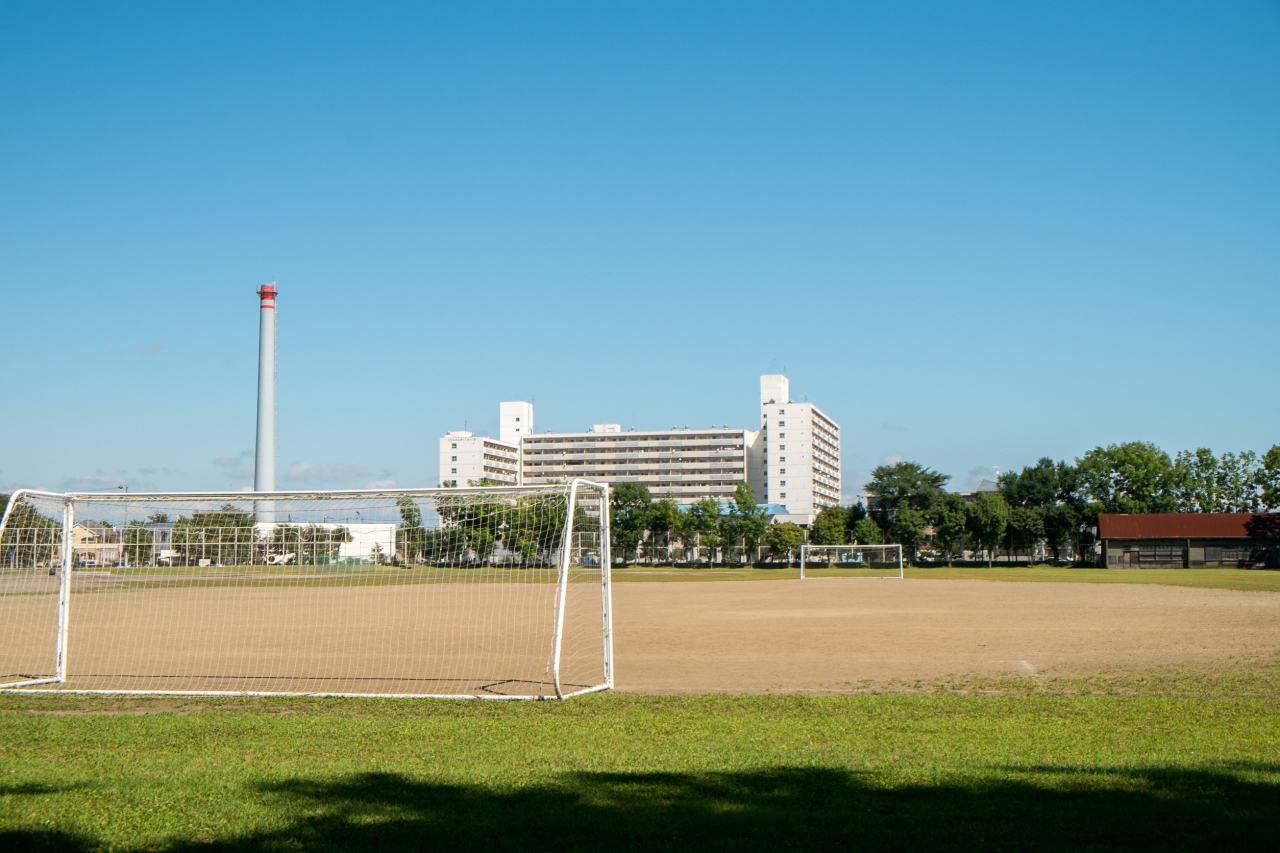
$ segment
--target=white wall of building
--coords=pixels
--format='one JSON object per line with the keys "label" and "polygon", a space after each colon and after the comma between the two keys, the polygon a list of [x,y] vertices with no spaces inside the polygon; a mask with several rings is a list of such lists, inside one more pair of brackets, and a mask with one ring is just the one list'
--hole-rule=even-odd
{"label": "white wall of building", "polygon": [[764,456],[765,502],[785,507],[789,515],[798,517],[802,523],[809,523],[822,507],[838,505],[840,494],[840,465],[839,426],[813,404],[792,402],[789,398],[789,383],[784,375],[761,375],[761,419]]}
{"label": "white wall of building", "polygon": [[511,445],[518,445],[521,438],[534,433],[534,414],[533,403],[524,401],[505,401],[500,403],[500,440]]}
{"label": "white wall of building", "polygon": [[440,483],[452,482],[460,488],[485,478],[498,481],[505,485],[516,485],[519,480],[519,445],[477,435],[467,431],[451,431],[439,440],[439,461]]}

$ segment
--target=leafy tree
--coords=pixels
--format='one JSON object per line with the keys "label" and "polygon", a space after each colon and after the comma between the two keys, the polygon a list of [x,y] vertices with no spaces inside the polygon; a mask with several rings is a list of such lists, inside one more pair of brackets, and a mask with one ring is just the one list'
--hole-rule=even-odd
{"label": "leafy tree", "polygon": [[[62,534],[62,522],[40,514],[36,507],[20,497],[11,510],[0,545],[0,558],[6,566],[37,566],[50,564],[60,546]],[[11,500],[11,495],[0,495],[0,515]]]}
{"label": "leafy tree", "polygon": [[988,566],[992,565],[992,553],[1003,537],[1009,518],[1009,508],[1003,497],[996,493],[985,493],[980,495],[966,507],[966,534],[970,542],[987,553]]}
{"label": "leafy tree", "polygon": [[1259,475],[1263,467],[1255,452],[1246,451],[1238,455],[1228,452],[1217,458],[1209,448],[1200,448],[1193,452],[1187,451],[1179,452],[1174,463],[1173,490],[1180,510],[1186,512],[1253,512],[1261,510],[1264,505]]}
{"label": "leafy tree", "polygon": [[999,492],[1010,507],[1044,507],[1054,504],[1060,498],[1059,467],[1050,458],[1041,458],[1032,466],[1023,468],[1020,473],[1008,472],[999,477]]}
{"label": "leafy tree", "polygon": [[913,562],[919,545],[923,541],[926,524],[926,519],[923,513],[907,506],[900,506],[896,512],[889,533],[891,541],[901,545],[909,562]]}
{"label": "leafy tree", "polygon": [[729,524],[736,541],[740,539],[746,552],[756,552],[764,538],[769,527],[766,509],[757,504],[754,490],[747,482],[739,482],[736,486],[732,504],[729,509]]}
{"label": "leafy tree", "polygon": [[648,526],[652,503],[651,493],[645,485],[638,483],[619,483],[611,492],[610,523],[613,543],[625,565],[627,554],[634,558]]}
{"label": "leafy tree", "polygon": [[1262,493],[1263,503],[1272,510],[1280,509],[1280,444],[1272,446],[1263,456],[1261,467],[1258,473],[1258,480]]}
{"label": "leafy tree", "polygon": [[929,512],[928,519],[934,531],[933,537],[934,545],[946,553],[949,567],[952,563],[954,554],[962,548],[967,518],[965,501],[960,495],[945,492]]}
{"label": "leafy tree", "polygon": [[1100,513],[1152,513],[1177,511],[1178,505],[1175,490],[1174,465],[1168,454],[1150,442],[1130,442],[1123,444],[1094,448],[1077,461],[1076,469],[1079,476],[1079,489],[1088,504],[1086,510],[1091,522]]}
{"label": "leafy tree", "polygon": [[765,540],[770,549],[772,557],[783,556],[787,563],[790,563],[792,553],[803,544],[804,538],[803,530],[799,526],[789,522],[771,524],[765,536]]}
{"label": "leafy tree", "polygon": [[654,502],[649,509],[648,518],[648,526],[652,540],[662,539],[662,555],[665,560],[670,560],[671,536],[673,532],[679,533],[683,515],[674,499],[667,497]]}
{"label": "leafy tree", "polygon": [[890,465],[877,466],[872,472],[872,480],[866,484],[867,493],[877,498],[876,516],[882,527],[887,527],[895,512],[903,506],[919,512],[927,512],[940,497],[944,486],[950,477],[914,463],[905,461]]}
{"label": "leafy tree", "polygon": [[144,522],[135,520],[129,523],[121,532],[122,549],[124,553],[126,563],[132,567],[139,567],[149,562],[153,553],[154,536],[152,530],[148,529]]}
{"label": "leafy tree", "polygon": [[847,526],[848,510],[837,506],[822,507],[813,523],[811,534],[811,543],[819,545],[843,545],[845,541],[845,531]]}
{"label": "leafy tree", "polygon": [[225,503],[220,509],[206,512],[195,511],[190,517],[180,516],[174,524],[172,531],[173,548],[184,556],[184,562],[191,564],[203,559],[211,560],[217,565],[244,565],[252,562],[256,538],[256,521],[254,516]]}
{"label": "leafy tree", "polygon": [[409,496],[402,496],[396,499],[401,520],[396,531],[397,549],[408,563],[415,561],[424,552],[426,540],[426,531],[423,525],[421,511],[415,502]]}
{"label": "leafy tree", "polygon": [[875,545],[882,544],[884,540],[883,530],[874,520],[868,517],[864,517],[856,522],[851,532],[853,540],[856,544],[865,545]]}
{"label": "leafy tree", "polygon": [[1007,527],[1007,535],[1010,547],[1016,556],[1017,551],[1028,551],[1029,558],[1036,545],[1045,538],[1044,511],[1037,506],[1019,506],[1010,508]]}
{"label": "leafy tree", "polygon": [[1076,511],[1072,505],[1067,503],[1060,503],[1045,508],[1043,522],[1046,545],[1054,550],[1055,561],[1060,559],[1060,550],[1070,539],[1072,534],[1079,527],[1079,523]]}
{"label": "leafy tree", "polygon": [[715,549],[720,544],[716,535],[723,510],[723,506],[713,498],[707,497],[699,500],[690,505],[685,515],[685,530],[695,535],[695,547],[702,546],[704,539],[710,538],[706,545],[712,549],[709,561],[714,561]]}
{"label": "leafy tree", "polygon": [[329,526],[317,524],[277,524],[272,530],[270,540],[270,551],[277,555],[294,554],[298,565],[313,565],[339,556],[341,544],[352,541],[349,529],[343,526]]}

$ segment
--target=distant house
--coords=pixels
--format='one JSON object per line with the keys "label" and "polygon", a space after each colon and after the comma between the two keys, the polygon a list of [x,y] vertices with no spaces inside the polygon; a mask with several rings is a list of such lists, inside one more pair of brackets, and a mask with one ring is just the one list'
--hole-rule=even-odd
{"label": "distant house", "polygon": [[73,553],[75,563],[82,566],[114,566],[120,561],[122,552],[119,530],[103,523],[91,521],[75,522],[72,531]]}
{"label": "distant house", "polygon": [[1097,520],[1104,565],[1109,568],[1247,568],[1280,567],[1280,514],[1258,513],[1172,513],[1168,514],[1101,514]]}

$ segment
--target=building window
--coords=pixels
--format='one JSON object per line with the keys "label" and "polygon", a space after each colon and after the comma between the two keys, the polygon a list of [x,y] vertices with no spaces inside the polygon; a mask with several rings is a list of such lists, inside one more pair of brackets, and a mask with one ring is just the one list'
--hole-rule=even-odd
{"label": "building window", "polygon": [[456,455],[451,457],[451,461],[455,462],[457,461],[457,457]]}
{"label": "building window", "polygon": [[457,444],[456,443],[452,443],[451,445],[451,449],[455,449],[457,448]]}
{"label": "building window", "polygon": [[786,493],[780,493],[780,498],[782,499],[786,499]]}
{"label": "building window", "polygon": [[785,474],[786,472],[785,468],[781,468],[780,470],[780,474]]}
{"label": "building window", "polygon": [[780,457],[780,462],[784,462],[785,464],[785,457]]}
{"label": "building window", "polygon": [[785,415],[785,411],[784,409],[780,409],[779,412],[780,415]]}
{"label": "building window", "polygon": [[785,487],[786,484],[785,481],[780,481],[779,485]]}
{"label": "building window", "polygon": [[779,437],[785,439],[785,433],[781,433],[780,432]]}
{"label": "building window", "polygon": [[780,444],[779,449],[785,451],[785,445],[781,445]]}
{"label": "building window", "polygon": [[455,468],[451,468],[451,473],[455,474],[457,473],[457,469]]}
{"label": "building window", "polygon": [[785,421],[780,421],[778,422],[780,427],[785,427]]}

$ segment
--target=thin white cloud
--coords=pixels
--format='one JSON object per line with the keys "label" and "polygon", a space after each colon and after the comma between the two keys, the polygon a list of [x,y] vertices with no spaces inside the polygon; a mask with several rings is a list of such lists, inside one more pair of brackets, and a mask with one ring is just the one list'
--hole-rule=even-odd
{"label": "thin white cloud", "polygon": [[365,484],[365,488],[374,489],[386,489],[395,488],[397,485],[397,481],[390,478],[371,480]]}
{"label": "thin white cloud", "polygon": [[894,465],[900,463],[904,460],[904,456],[901,454],[893,454],[882,457],[881,462],[882,465]]}
{"label": "thin white cloud", "polygon": [[251,477],[253,473],[252,466],[254,455],[253,450],[244,450],[233,456],[220,457],[213,460],[213,464],[222,470],[223,476],[233,480],[241,480]]}
{"label": "thin white cloud", "polygon": [[369,471],[365,468],[338,463],[331,464],[327,463],[315,464],[308,462],[293,462],[284,477],[289,480],[330,482],[358,480],[368,477]]}

